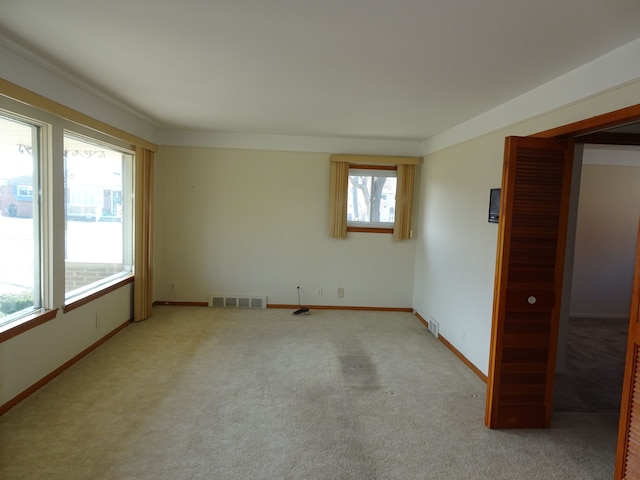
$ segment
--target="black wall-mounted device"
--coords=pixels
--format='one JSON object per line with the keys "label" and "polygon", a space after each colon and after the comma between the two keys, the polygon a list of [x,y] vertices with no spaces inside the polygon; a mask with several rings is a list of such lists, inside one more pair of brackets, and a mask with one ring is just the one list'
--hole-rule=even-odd
{"label": "black wall-mounted device", "polygon": [[499,223],[500,207],[500,202],[501,188],[495,188],[490,190],[489,210],[488,215],[488,223]]}

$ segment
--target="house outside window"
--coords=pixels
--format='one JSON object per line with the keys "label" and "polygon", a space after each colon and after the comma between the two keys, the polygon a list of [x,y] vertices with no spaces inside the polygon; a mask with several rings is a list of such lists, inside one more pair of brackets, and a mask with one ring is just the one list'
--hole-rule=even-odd
{"label": "house outside window", "polygon": [[41,305],[41,284],[40,199],[38,195],[34,196],[34,185],[38,192],[40,165],[40,126],[0,113],[0,326],[39,309]]}
{"label": "house outside window", "polygon": [[129,152],[67,133],[64,138],[65,276],[65,298],[69,300],[102,284],[130,274],[133,268],[133,154]]}

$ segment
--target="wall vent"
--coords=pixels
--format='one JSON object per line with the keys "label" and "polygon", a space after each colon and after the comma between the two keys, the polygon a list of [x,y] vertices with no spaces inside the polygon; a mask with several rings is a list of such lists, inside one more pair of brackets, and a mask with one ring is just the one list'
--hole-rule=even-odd
{"label": "wall vent", "polygon": [[432,316],[428,316],[428,329],[434,336],[434,337],[438,338],[439,330],[439,324]]}
{"label": "wall vent", "polygon": [[266,308],[267,304],[267,296],[251,295],[232,295],[214,294],[209,297],[209,301],[208,303],[209,307],[236,308]]}

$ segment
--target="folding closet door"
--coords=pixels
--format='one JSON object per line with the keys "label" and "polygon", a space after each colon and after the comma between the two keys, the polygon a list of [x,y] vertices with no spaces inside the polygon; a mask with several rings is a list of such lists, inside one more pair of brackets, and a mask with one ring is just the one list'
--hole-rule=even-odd
{"label": "folding closet door", "polygon": [[553,409],[553,391],[555,375],[556,352],[573,156],[573,141],[566,139],[526,137],[507,137],[505,146],[492,328],[485,422],[490,428],[532,428],[549,426]]}

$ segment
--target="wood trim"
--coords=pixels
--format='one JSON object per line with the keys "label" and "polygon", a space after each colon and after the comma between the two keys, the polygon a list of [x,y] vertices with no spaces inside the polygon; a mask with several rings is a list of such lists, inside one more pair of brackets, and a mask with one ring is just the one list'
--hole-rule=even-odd
{"label": "wood trim", "polygon": [[[485,384],[488,383],[488,377],[469,360],[445,338],[441,335],[438,335],[437,339],[455,355],[459,359],[479,377]],[[429,327],[429,322],[425,319],[417,312],[413,313],[421,323],[428,329]]]}
{"label": "wood trim", "polygon": [[429,329],[429,322],[425,319],[416,311],[414,314],[421,323],[428,329]]}
{"label": "wood trim", "polygon": [[417,165],[421,163],[423,158],[421,157],[411,157],[389,156],[361,155],[335,154],[330,156],[330,161],[335,162],[340,162],[360,164],[385,165],[397,165],[402,164]]}
{"label": "wood trim", "polygon": [[479,377],[485,384],[488,383],[488,377],[470,361],[458,350],[444,337],[442,335],[438,335],[438,340],[444,345],[457,357]]}
{"label": "wood trim", "polygon": [[394,230],[393,228],[363,227],[347,226],[347,232],[358,233],[370,233],[389,234],[393,234]]}
{"label": "wood trim", "polygon": [[[346,310],[369,311],[407,312],[408,313],[412,313],[414,309],[405,307],[375,307],[353,306],[341,306],[319,305],[304,305],[310,309],[321,310]],[[188,302],[166,301],[155,301],[153,305],[166,306],[208,306],[208,302]],[[273,309],[299,309],[301,305],[295,304],[267,304],[266,308]]]}
{"label": "wood trim", "polygon": [[0,94],[13,99],[45,111],[57,116],[100,132],[111,137],[157,152],[158,148],[155,144],[119,129],[79,112],[6,80],[0,77]]}
{"label": "wood trim", "polygon": [[57,317],[58,309],[47,310],[42,309],[38,311],[7,324],[0,328],[0,343],[8,340],[29,330],[45,323]]}
{"label": "wood trim", "polygon": [[110,339],[126,327],[132,322],[132,318],[121,325],[117,327],[109,333],[66,362],[34,384],[4,404],[0,406],[0,416],[4,414],[39,389],[62,373],[85,356]]}
{"label": "wood trim", "polygon": [[82,296],[78,297],[67,304],[63,308],[64,313],[71,311],[96,299],[114,291],[122,287],[123,286],[134,282],[134,275],[131,275],[126,278],[107,284],[100,286],[97,290],[93,290]]}
{"label": "wood trim", "polygon": [[201,306],[207,307],[209,303],[205,302],[199,302],[177,301],[154,301],[152,306],[194,306],[203,307]]}
{"label": "wood trim", "polygon": [[398,169],[397,165],[367,165],[353,164],[349,164],[349,168],[352,169],[350,168],[361,170],[372,170],[393,171],[397,171]]}
{"label": "wood trim", "polygon": [[580,135],[584,135],[640,121],[640,104],[636,104],[631,106],[568,124],[531,135],[533,137],[541,137],[545,138],[560,137],[575,137]]}
{"label": "wood trim", "polygon": [[[413,313],[414,309],[403,307],[376,307],[354,306],[341,306],[319,305],[303,305],[309,309],[322,310],[338,310],[361,311],[399,312]],[[300,305],[294,304],[267,304],[267,308],[282,309],[296,309],[300,308]]]}

